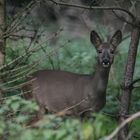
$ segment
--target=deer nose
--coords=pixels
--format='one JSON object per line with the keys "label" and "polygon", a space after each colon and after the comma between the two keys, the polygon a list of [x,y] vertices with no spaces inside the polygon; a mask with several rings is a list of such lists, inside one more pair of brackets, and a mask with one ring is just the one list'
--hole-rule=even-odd
{"label": "deer nose", "polygon": [[103,63],[106,65],[107,64],[109,64],[109,59],[103,59]]}
{"label": "deer nose", "polygon": [[110,62],[109,59],[103,59],[102,64],[104,68],[105,66],[105,68],[110,66]]}

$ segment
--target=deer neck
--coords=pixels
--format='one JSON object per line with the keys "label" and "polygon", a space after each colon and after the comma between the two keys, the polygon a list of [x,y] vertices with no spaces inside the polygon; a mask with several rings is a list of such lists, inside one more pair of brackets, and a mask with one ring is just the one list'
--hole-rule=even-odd
{"label": "deer neck", "polygon": [[105,92],[106,94],[106,90],[108,82],[110,67],[106,68],[105,68],[98,64],[97,67],[95,74],[93,78],[93,84],[94,92],[95,90],[97,97],[99,94],[99,96],[103,94],[106,95]]}

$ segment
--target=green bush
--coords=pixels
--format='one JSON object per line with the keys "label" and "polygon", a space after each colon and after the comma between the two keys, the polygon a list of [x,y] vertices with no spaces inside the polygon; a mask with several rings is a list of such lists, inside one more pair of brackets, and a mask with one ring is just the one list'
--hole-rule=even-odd
{"label": "green bush", "polygon": [[60,140],[69,140],[73,139],[74,140],[78,139],[83,140],[98,140],[110,132],[115,128],[116,124],[114,123],[115,121],[101,114],[97,114],[92,117],[89,119],[81,121],[79,119],[73,118],[63,118],[57,117],[53,115],[49,115],[44,118],[41,123],[37,125],[33,128],[25,125],[31,118],[34,112],[35,113],[38,109],[38,108],[34,101],[28,101],[21,98],[17,96],[7,99],[2,105],[0,111],[0,138],[4,139],[5,138],[8,140]]}
{"label": "green bush", "polygon": [[[109,81],[107,92],[107,101],[106,105],[103,110],[99,113],[91,115],[91,118],[83,121],[75,118],[63,118],[57,117],[53,115],[47,115],[40,124],[32,128],[25,125],[31,118],[34,113],[38,108],[34,101],[27,101],[17,96],[10,97],[3,102],[0,109],[0,139],[15,140],[78,140],[98,140],[109,134],[117,125],[117,121],[111,117],[104,114],[118,114],[119,108],[119,102],[117,98],[120,93],[120,85],[123,79],[123,74],[127,56],[128,46],[130,39],[127,39],[120,45],[110,72],[110,76]],[[70,42],[64,41],[67,40],[63,37],[58,41],[57,46],[53,46],[45,45],[43,46],[46,51],[40,50],[33,54],[28,60],[25,64],[29,64],[40,59],[43,61],[39,64],[36,69],[45,69],[43,68],[52,69],[59,69],[73,72],[77,73],[90,74],[95,71],[96,58],[95,57],[95,50],[93,46],[89,42],[89,40],[74,40]],[[7,48],[7,52],[6,63],[21,55],[22,50],[24,51],[22,42],[19,42],[18,46],[12,48],[12,50],[9,48]],[[139,88],[133,91],[131,107],[131,114],[139,110],[140,100]],[[134,136],[133,140],[139,140],[137,139],[140,135],[139,129],[139,120],[131,124],[130,127],[134,132]],[[134,78],[139,77],[140,73],[139,69],[140,65],[140,59],[139,50],[138,52],[136,65]],[[19,93],[19,90],[12,92],[12,95]],[[18,84],[19,80],[11,85]],[[13,53],[13,49],[15,53],[16,51],[16,57]],[[60,49],[55,49],[58,47]],[[64,47],[60,46],[64,45]]]}

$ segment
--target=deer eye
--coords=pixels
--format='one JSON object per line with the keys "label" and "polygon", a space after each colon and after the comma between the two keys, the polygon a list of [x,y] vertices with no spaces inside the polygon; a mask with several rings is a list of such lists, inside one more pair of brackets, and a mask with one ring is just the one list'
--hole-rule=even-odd
{"label": "deer eye", "polygon": [[102,53],[102,51],[100,50],[98,50],[98,53]]}

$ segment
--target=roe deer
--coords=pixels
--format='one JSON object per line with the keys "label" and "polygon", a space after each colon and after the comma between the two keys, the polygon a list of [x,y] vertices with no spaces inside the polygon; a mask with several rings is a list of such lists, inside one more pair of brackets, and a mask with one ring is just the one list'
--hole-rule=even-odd
{"label": "roe deer", "polygon": [[31,79],[36,79],[30,83],[30,88],[34,89],[31,94],[36,100],[39,105],[41,114],[45,114],[44,113],[47,108],[48,111],[56,113],[61,111],[67,109],[67,114],[77,116],[79,116],[86,112],[96,112],[100,110],[105,106],[106,100],[106,89],[107,87],[110,68],[113,61],[116,48],[121,41],[122,39],[122,34],[120,30],[117,30],[111,39],[110,42],[103,42],[96,32],[94,31],[91,32],[90,39],[94,46],[95,46],[97,53],[97,67],[95,72],[93,75],[89,75],[77,74],[64,71],[50,70],[40,70],[34,73],[30,78]]}

